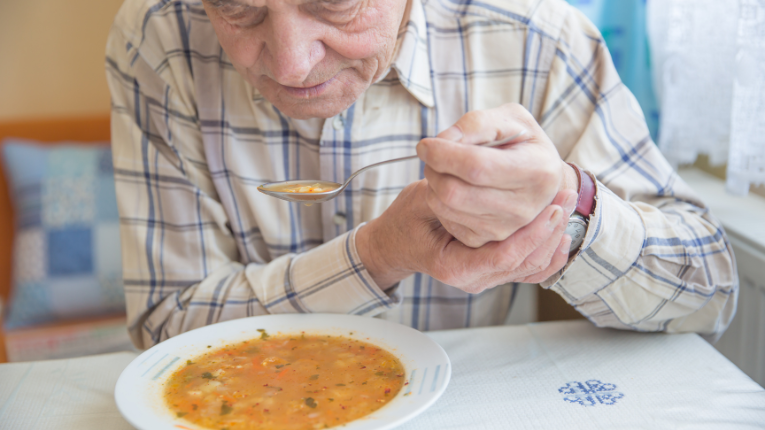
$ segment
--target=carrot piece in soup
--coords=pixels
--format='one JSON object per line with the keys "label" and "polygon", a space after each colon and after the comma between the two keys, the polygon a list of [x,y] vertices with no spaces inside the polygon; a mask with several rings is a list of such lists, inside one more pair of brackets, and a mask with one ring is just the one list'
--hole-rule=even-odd
{"label": "carrot piece in soup", "polygon": [[247,430],[309,430],[339,426],[369,414],[382,407],[397,396],[404,384],[404,367],[394,355],[368,343],[340,336],[314,335],[271,335],[261,329],[255,339],[224,347],[193,358],[171,376],[165,385],[165,400],[178,419],[211,429],[225,428]]}

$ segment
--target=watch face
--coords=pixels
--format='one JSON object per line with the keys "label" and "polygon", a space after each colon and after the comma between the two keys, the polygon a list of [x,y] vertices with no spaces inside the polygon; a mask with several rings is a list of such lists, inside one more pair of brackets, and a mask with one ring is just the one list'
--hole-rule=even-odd
{"label": "watch face", "polygon": [[569,220],[565,233],[570,235],[572,239],[569,252],[572,252],[578,249],[581,245],[583,241],[587,231],[587,226],[584,220],[572,216]]}

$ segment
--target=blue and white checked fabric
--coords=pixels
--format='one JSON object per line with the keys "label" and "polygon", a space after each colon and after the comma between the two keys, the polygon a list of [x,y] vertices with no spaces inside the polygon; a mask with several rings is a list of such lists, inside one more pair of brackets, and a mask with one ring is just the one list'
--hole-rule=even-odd
{"label": "blue and white checked fabric", "polygon": [[14,241],[12,294],[4,324],[8,329],[69,319],[124,313],[125,303],[122,282],[119,231],[119,217],[117,210],[111,152],[107,145],[87,145],[68,143],[52,146],[25,140],[5,140],[0,148],[10,186],[16,221]]}
{"label": "blue and white checked fabric", "polygon": [[199,2],[180,0],[127,0],[116,18],[107,47],[107,75],[113,98],[113,154],[122,232],[124,277],[131,335],[139,347],[146,347],[185,331],[219,321],[265,313],[334,312],[376,316],[426,330],[501,324],[509,311],[514,285],[499,286],[477,295],[469,295],[420,273],[383,292],[371,280],[356,252],[354,234],[363,223],[380,215],[406,185],[423,177],[420,161],[390,165],[365,173],[332,202],[308,207],[266,197],[255,190],[263,182],[303,178],[339,181],[366,164],[413,154],[418,140],[444,130],[466,112],[518,101],[538,119],[565,160],[578,164],[597,177],[597,206],[582,248],[561,273],[544,283],[597,325],[645,331],[694,331],[714,337],[723,331],[736,311],[737,283],[732,254],[722,228],[673,171],[652,143],[639,105],[619,79],[599,32],[583,15],[561,0],[412,1],[410,12],[402,24],[394,63],[385,78],[371,86],[351,107],[332,119],[294,120],[283,115],[235,72]]}

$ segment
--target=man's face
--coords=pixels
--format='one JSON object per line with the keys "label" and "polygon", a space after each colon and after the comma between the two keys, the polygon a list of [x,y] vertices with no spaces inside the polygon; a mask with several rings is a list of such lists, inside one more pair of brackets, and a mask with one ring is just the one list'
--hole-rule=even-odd
{"label": "man's face", "polygon": [[406,0],[204,0],[204,6],[221,44],[237,71],[267,99],[288,116],[299,119],[318,117],[328,118],[341,112],[353,103],[391,64],[397,34],[406,6]]}

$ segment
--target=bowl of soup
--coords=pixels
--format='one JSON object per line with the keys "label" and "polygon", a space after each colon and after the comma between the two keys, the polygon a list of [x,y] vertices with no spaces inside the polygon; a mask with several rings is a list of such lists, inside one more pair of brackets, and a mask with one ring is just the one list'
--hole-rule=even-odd
{"label": "bowl of soup", "polygon": [[165,341],[139,355],[121,374],[115,390],[115,397],[119,410],[132,425],[140,429],[263,429],[309,430],[341,427],[345,429],[387,429],[407,421],[425,410],[437,400],[446,388],[451,374],[448,358],[442,348],[427,336],[414,329],[380,319],[334,314],[291,314],[252,317],[215,324],[188,332]]}

